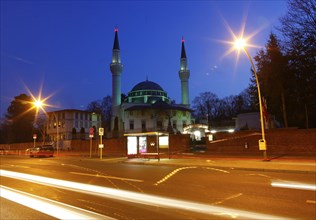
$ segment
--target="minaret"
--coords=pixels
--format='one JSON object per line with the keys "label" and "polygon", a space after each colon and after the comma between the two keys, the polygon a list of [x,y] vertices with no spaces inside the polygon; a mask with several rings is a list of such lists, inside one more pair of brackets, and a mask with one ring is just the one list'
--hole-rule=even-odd
{"label": "minaret", "polygon": [[189,99],[189,95],[188,80],[190,76],[190,71],[187,66],[187,60],[184,43],[184,38],[182,38],[182,46],[181,51],[180,66],[179,75],[181,82],[181,93],[182,99],[181,104],[190,106]]}
{"label": "minaret", "polygon": [[120,51],[118,37],[118,29],[116,26],[115,30],[115,34],[113,47],[112,52],[112,61],[110,65],[110,69],[112,74],[112,113],[111,128],[114,129],[119,129],[120,114],[121,96],[121,74],[123,69],[123,65],[121,64]]}

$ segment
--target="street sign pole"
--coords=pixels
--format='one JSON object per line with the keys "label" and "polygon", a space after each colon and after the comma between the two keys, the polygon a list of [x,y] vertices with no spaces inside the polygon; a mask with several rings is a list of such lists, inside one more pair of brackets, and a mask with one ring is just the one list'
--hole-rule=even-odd
{"label": "street sign pole", "polygon": [[94,129],[92,126],[89,130],[90,145],[90,158],[92,158],[92,139],[94,136]]}
{"label": "street sign pole", "polygon": [[104,134],[104,129],[103,128],[99,128],[100,143],[99,145],[100,151],[100,160],[102,160],[102,149],[103,151],[102,137]]}
{"label": "street sign pole", "polygon": [[90,135],[90,158],[92,158],[92,137]]}
{"label": "street sign pole", "polygon": [[35,149],[36,138],[37,140],[37,134],[33,134],[34,146]]}

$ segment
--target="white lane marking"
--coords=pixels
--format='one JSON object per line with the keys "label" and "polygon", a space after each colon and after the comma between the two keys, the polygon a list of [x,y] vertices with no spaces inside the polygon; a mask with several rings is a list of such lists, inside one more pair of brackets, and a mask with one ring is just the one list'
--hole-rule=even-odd
{"label": "white lane marking", "polygon": [[162,183],[166,181],[178,172],[185,169],[193,169],[198,167],[184,167],[176,169],[161,179],[154,184],[155,185],[157,186]]}
{"label": "white lane marking", "polygon": [[72,174],[87,176],[90,176],[100,178],[115,179],[126,181],[141,182],[145,181],[143,180],[134,179],[124,178],[112,176],[108,176],[96,174],[81,173],[77,172],[69,172]]}
{"label": "white lane marking", "polygon": [[257,176],[269,178],[273,178],[272,177],[264,174],[247,174],[244,176]]}
{"label": "white lane marking", "polygon": [[40,212],[59,219],[76,219],[80,220],[99,219],[115,219],[108,216],[106,216],[93,212],[73,206],[63,203],[52,200],[24,192],[0,185],[0,196],[4,198],[12,201]]}
{"label": "white lane marking", "polygon": [[15,172],[4,170],[0,170],[0,175],[5,177],[12,178],[44,185],[55,187],[87,194],[129,202],[154,206],[163,207],[174,209],[180,209],[185,210],[191,212],[202,213],[214,216],[215,215],[223,215],[240,217],[242,219],[279,219],[277,220],[286,219],[290,219],[285,217],[279,216],[270,215],[236,209],[228,208],[205,204],[193,202],[174,199],[151,195],[123,190],[114,189],[106,187],[99,186],[80,183],[33,175]]}
{"label": "white lane marking", "polygon": [[240,195],[244,195],[242,193],[238,193],[238,194],[233,195],[226,198],[217,202],[212,203],[212,205],[217,205],[222,203],[228,200],[229,200],[242,196]]}
{"label": "white lane marking", "polygon": [[213,170],[225,173],[230,173],[230,172],[225,170],[214,168],[205,167],[207,168],[205,169]]}

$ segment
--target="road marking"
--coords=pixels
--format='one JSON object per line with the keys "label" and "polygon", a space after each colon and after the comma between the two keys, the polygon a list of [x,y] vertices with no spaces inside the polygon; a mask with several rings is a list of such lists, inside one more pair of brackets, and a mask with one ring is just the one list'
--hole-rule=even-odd
{"label": "road marking", "polygon": [[139,182],[143,182],[144,180],[133,179],[125,178],[118,177],[112,176],[108,176],[96,174],[81,173],[75,172],[71,172],[69,173],[74,174],[86,176],[90,176],[100,178],[115,179],[127,181]]}
{"label": "road marking", "polygon": [[306,200],[306,203],[316,204],[316,201],[314,200]]}
{"label": "road marking", "polygon": [[273,178],[272,177],[264,174],[247,174],[244,176],[257,176],[269,178]]}
{"label": "road marking", "polygon": [[185,169],[189,169],[198,168],[196,167],[181,167],[183,168],[179,168],[173,171],[160,180],[155,183],[154,185],[158,186],[160,184],[164,182],[170,178],[178,172]]}
{"label": "road marking", "polygon": [[238,194],[230,196],[224,199],[214,203],[211,204],[213,205],[217,205],[222,203],[228,200],[236,198],[244,194],[240,193],[238,193]]}
{"label": "road marking", "polygon": [[225,173],[231,173],[228,171],[219,169],[206,167],[206,169],[214,170],[217,171]]}

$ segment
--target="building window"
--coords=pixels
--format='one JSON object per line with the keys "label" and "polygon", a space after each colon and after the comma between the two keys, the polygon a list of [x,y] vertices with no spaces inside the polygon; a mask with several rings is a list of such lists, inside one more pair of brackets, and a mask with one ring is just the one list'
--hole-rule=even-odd
{"label": "building window", "polygon": [[83,120],[83,113],[80,113],[80,119]]}
{"label": "building window", "polygon": [[187,123],[186,125],[186,121],[183,121],[183,128],[186,127]]}
{"label": "building window", "polygon": [[129,123],[130,130],[133,130],[134,128],[134,120],[130,120],[130,125]]}
{"label": "building window", "polygon": [[176,116],[176,111],[172,111],[173,118],[174,117]]}
{"label": "building window", "polygon": [[141,122],[142,130],[146,130],[146,120],[142,120]]}
{"label": "building window", "polygon": [[89,115],[85,114],[85,120],[88,120],[88,116]]}
{"label": "building window", "polygon": [[78,119],[78,112],[75,113],[75,118]]}
{"label": "building window", "polygon": [[172,128],[173,127],[175,130],[177,128],[177,124],[176,120],[173,120]]}
{"label": "building window", "polygon": [[162,121],[157,121],[157,127],[158,129],[162,129]]}
{"label": "building window", "polygon": [[75,127],[78,128],[78,121],[75,121]]}

